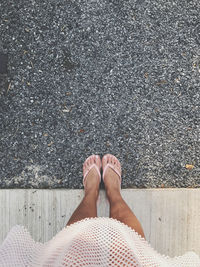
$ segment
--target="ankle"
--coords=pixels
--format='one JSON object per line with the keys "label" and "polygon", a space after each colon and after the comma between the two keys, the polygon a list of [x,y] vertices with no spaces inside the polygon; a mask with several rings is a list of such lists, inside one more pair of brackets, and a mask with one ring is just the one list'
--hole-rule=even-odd
{"label": "ankle", "polygon": [[122,199],[121,192],[120,194],[120,189],[114,188],[115,189],[111,188],[113,189],[106,189],[106,194],[109,201],[110,202],[118,201],[118,200]]}
{"label": "ankle", "polygon": [[85,191],[85,195],[84,198],[87,199],[91,199],[89,200],[95,199],[93,200],[97,201],[99,193],[99,190],[95,189],[88,189]]}

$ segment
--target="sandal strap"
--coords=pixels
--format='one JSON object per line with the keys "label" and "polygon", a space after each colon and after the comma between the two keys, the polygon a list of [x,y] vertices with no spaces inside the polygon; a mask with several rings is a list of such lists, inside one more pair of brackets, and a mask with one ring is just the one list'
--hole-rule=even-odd
{"label": "sandal strap", "polygon": [[115,168],[114,167],[112,164],[108,163],[107,162],[105,169],[104,167],[103,176],[103,182],[104,180],[105,173],[108,167],[112,168],[119,177],[120,182],[121,184],[121,173]]}
{"label": "sandal strap", "polygon": [[101,176],[100,171],[95,162],[94,164],[92,164],[86,172],[83,179],[83,184],[85,187],[85,183],[86,177],[90,170],[94,167],[95,167],[98,173],[100,183],[101,181]]}

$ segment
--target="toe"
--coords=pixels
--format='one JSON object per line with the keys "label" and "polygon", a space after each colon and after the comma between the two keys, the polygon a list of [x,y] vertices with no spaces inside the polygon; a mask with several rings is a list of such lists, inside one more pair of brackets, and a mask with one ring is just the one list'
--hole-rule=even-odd
{"label": "toe", "polygon": [[109,161],[112,165],[113,161],[113,157],[111,156],[109,156]]}
{"label": "toe", "polygon": [[107,158],[106,163],[110,163],[110,155],[108,154],[106,158],[106,160]]}
{"label": "toe", "polygon": [[85,169],[89,168],[88,167],[88,160],[85,164]]}
{"label": "toe", "polygon": [[83,167],[84,170],[86,170],[87,166],[87,162],[84,162]]}
{"label": "toe", "polygon": [[96,164],[96,157],[97,156],[93,155],[92,160],[92,164]]}
{"label": "toe", "polygon": [[121,165],[118,159],[116,158],[115,157],[116,161],[116,165],[121,171]]}
{"label": "toe", "polygon": [[90,157],[86,159],[83,165],[83,168],[86,172],[87,170],[90,165],[90,160],[91,158]]}
{"label": "toe", "polygon": [[93,155],[90,159],[90,165],[93,164],[94,160],[94,156]]}
{"label": "toe", "polygon": [[94,155],[92,159],[92,164],[96,164],[97,163],[96,160],[96,156]]}
{"label": "toe", "polygon": [[112,163],[112,160],[110,155],[108,155],[107,163]]}
{"label": "toe", "polygon": [[104,155],[102,159],[102,165],[103,169],[104,169],[107,163],[108,157],[107,155]]}
{"label": "toe", "polygon": [[93,155],[91,159],[91,164],[94,164],[95,162],[95,156]]}
{"label": "toe", "polygon": [[116,157],[112,156],[112,162],[115,166],[115,158]]}
{"label": "toe", "polygon": [[101,169],[101,158],[97,155],[96,154],[95,159],[96,163],[99,169],[100,167]]}

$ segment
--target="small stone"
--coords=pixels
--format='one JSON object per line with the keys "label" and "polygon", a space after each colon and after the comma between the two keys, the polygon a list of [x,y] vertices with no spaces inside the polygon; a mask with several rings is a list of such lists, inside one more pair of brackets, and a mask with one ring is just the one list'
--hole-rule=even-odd
{"label": "small stone", "polygon": [[71,95],[73,93],[70,92],[66,92],[66,95]]}
{"label": "small stone", "polygon": [[194,165],[190,164],[187,164],[185,165],[186,169],[191,170],[194,168]]}
{"label": "small stone", "polygon": [[49,143],[48,146],[49,148],[54,142],[53,141]]}

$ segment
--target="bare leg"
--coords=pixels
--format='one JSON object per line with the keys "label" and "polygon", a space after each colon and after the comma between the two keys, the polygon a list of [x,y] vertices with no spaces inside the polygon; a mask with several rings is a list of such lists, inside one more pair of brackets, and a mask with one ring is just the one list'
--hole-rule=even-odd
{"label": "bare leg", "polygon": [[[137,232],[143,237],[145,238],[143,230],[141,225],[139,221],[123,199],[120,192],[119,182],[119,178],[117,174],[110,168],[108,168],[105,174],[104,182],[106,190],[106,192],[110,205],[110,217],[116,219],[132,228],[133,229]],[[111,162],[109,158],[110,164]]]}
{"label": "bare leg", "polygon": [[67,226],[81,220],[86,218],[97,217],[97,208],[96,203],[98,198],[99,190],[99,182],[96,176],[98,176],[97,172],[95,168],[92,168],[89,172],[87,176],[86,184],[85,189],[85,195],[82,201],[72,215],[68,222],[66,226]]}
{"label": "bare leg", "polygon": [[121,192],[116,192],[112,191],[114,192],[110,192],[110,195],[108,197],[110,204],[110,217],[118,220],[122,222],[130,227],[140,234],[141,236],[145,238],[143,230],[141,225],[139,221],[135,215],[123,199],[120,193]]}

